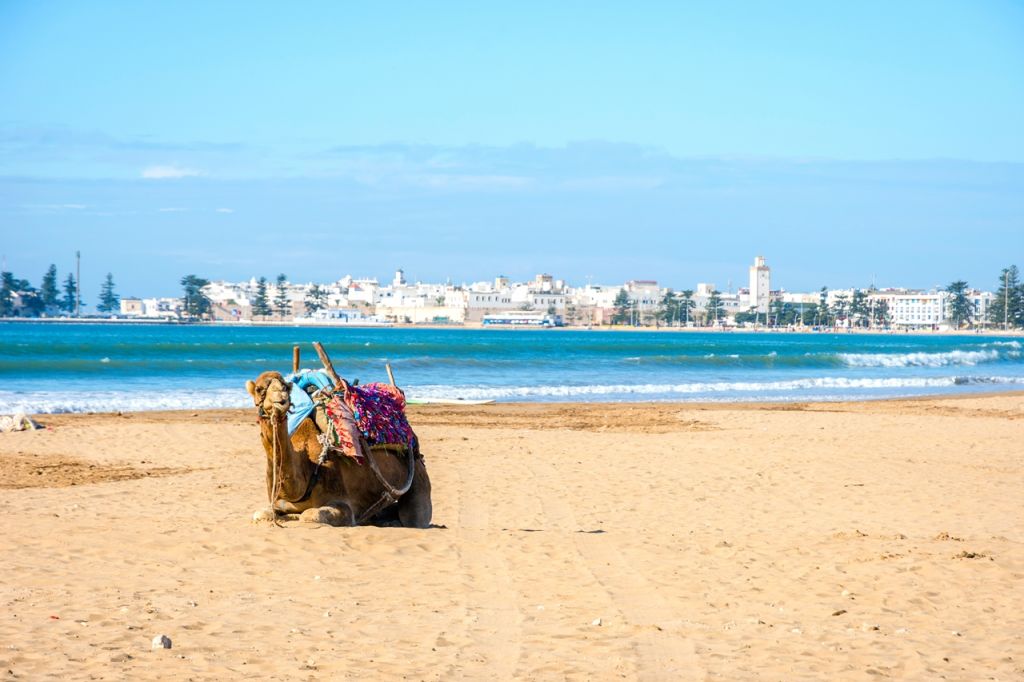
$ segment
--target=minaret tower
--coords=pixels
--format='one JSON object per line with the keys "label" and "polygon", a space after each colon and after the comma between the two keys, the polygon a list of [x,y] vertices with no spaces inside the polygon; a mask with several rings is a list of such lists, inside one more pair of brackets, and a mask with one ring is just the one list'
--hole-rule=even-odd
{"label": "minaret tower", "polygon": [[768,314],[770,298],[770,268],[766,265],[764,256],[756,256],[753,265],[749,270],[749,305],[757,313]]}

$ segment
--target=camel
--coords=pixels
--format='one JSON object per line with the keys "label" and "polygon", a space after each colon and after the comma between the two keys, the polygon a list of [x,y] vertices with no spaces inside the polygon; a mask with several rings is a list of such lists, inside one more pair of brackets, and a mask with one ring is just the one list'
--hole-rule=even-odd
{"label": "camel", "polygon": [[[408,461],[405,456],[363,443],[367,462],[361,465],[350,457],[331,455],[316,469],[322,446],[318,439],[320,431],[312,418],[304,419],[289,439],[286,416],[291,405],[289,384],[280,373],[270,371],[245,384],[260,414],[259,424],[267,462],[268,499],[272,498],[270,508],[257,510],[253,520],[273,520],[281,514],[298,514],[301,522],[328,524],[334,526],[351,526],[366,522],[385,521],[395,516],[403,527],[428,528],[432,517],[431,484],[418,449],[407,455],[414,457],[414,472],[411,487],[392,505],[385,498],[386,490],[374,471],[374,464],[393,492],[404,485],[408,475]],[[277,442],[277,471],[275,476],[275,437]]]}

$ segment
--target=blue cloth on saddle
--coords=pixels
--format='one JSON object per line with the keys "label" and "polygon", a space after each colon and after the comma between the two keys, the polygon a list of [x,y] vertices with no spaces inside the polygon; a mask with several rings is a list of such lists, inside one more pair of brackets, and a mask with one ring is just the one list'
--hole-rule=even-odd
{"label": "blue cloth on saddle", "polygon": [[308,386],[313,386],[319,389],[329,388],[333,387],[333,383],[328,376],[325,370],[319,370],[303,369],[296,373],[287,375],[285,379],[292,384],[290,396],[292,406],[288,418],[288,434],[292,435],[304,419],[310,416],[314,409],[314,403],[305,390]]}

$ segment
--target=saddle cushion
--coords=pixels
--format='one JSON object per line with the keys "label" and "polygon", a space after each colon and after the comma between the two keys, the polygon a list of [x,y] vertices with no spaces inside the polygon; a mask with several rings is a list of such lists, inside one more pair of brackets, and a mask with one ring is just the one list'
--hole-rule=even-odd
{"label": "saddle cushion", "polygon": [[362,386],[351,386],[347,392],[321,393],[320,400],[327,416],[328,428],[327,434],[332,446],[361,463],[366,454],[361,445],[361,437],[371,446],[390,446],[402,449],[415,450],[417,445],[416,437],[405,415],[405,398],[399,389],[384,383],[372,383]]}

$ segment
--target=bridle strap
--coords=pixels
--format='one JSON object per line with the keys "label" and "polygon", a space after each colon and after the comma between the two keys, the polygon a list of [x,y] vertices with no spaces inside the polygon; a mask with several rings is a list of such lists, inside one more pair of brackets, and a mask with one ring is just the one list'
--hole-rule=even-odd
{"label": "bridle strap", "polygon": [[401,497],[409,491],[415,476],[415,469],[416,453],[411,443],[406,446],[407,468],[407,477],[403,486],[396,489],[383,475],[373,457],[372,449],[365,440],[361,439],[362,444],[366,449],[367,455],[366,459],[372,472],[383,487],[384,491],[379,499],[359,516],[356,524],[362,524],[387,507],[398,502]]}

